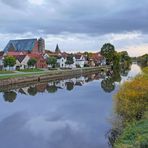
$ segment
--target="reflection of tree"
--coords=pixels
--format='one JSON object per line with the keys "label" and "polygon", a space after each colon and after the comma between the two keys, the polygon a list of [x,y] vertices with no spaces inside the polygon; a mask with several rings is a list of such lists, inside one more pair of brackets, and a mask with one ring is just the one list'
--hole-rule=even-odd
{"label": "reflection of tree", "polygon": [[113,71],[113,73],[111,77],[112,81],[115,82],[120,82],[121,80],[121,76],[119,71],[117,70],[115,71]]}
{"label": "reflection of tree", "polygon": [[131,69],[129,66],[128,68],[122,67],[121,70],[121,72],[120,72],[122,76],[127,76],[129,72]]}
{"label": "reflection of tree", "polygon": [[34,96],[37,94],[37,90],[36,87],[29,87],[28,90],[29,95]]}
{"label": "reflection of tree", "polygon": [[74,83],[72,82],[66,82],[66,84],[67,90],[71,91],[74,87]]}
{"label": "reflection of tree", "polygon": [[54,85],[49,85],[51,86],[47,85],[47,88],[46,88],[49,93],[55,93],[57,91],[57,87]]}
{"label": "reflection of tree", "polygon": [[111,78],[105,78],[107,79],[103,80],[102,79],[101,86],[105,92],[111,92],[115,89],[115,85]]}
{"label": "reflection of tree", "polygon": [[115,88],[115,82],[120,82],[121,80],[120,69],[115,69],[117,70],[109,71],[107,73],[108,77],[106,79],[102,80],[101,85],[101,86],[105,92],[112,92]]}
{"label": "reflection of tree", "polygon": [[16,92],[12,91],[8,92],[4,92],[3,96],[5,101],[12,102],[16,99],[17,95]]}

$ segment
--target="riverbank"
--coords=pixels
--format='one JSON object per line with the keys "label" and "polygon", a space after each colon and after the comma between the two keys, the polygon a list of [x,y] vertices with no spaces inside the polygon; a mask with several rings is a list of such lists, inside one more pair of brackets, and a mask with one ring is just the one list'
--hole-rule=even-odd
{"label": "riverbank", "polygon": [[115,101],[115,111],[120,118],[120,123],[122,120],[122,127],[123,129],[117,129],[117,127],[116,126],[116,131],[120,131],[121,130],[121,132],[117,138],[114,145],[115,148],[119,148],[123,147],[124,148],[143,148],[148,147],[148,104],[147,99],[148,101],[148,67],[143,69],[143,73],[131,81],[124,83],[120,88],[116,96]]}
{"label": "riverbank", "polygon": [[21,73],[16,75],[12,75],[2,76],[0,78],[1,79],[0,82],[0,86],[6,86],[16,84],[28,83],[33,82],[42,82],[44,81],[57,79],[66,77],[71,76],[79,75],[93,72],[106,71],[111,68],[107,66],[98,66],[100,67],[95,67],[79,68],[75,69],[61,70],[45,71],[33,73]]}

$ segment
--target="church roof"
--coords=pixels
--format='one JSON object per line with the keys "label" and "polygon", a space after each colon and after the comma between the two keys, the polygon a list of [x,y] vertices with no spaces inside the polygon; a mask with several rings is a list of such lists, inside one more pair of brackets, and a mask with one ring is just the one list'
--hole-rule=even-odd
{"label": "church roof", "polygon": [[34,49],[35,43],[37,40],[38,39],[22,39],[20,40],[10,40],[6,47],[5,46],[4,52],[6,52],[11,48],[15,49],[13,50],[16,51],[32,51],[33,47]]}

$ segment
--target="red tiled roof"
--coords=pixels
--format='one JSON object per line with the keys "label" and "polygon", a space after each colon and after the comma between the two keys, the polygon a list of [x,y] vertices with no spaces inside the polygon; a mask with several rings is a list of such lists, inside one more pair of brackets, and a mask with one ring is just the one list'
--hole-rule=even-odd
{"label": "red tiled roof", "polygon": [[103,58],[101,54],[100,56],[100,53],[93,53],[91,57],[92,60],[97,61],[101,60]]}
{"label": "red tiled roof", "polygon": [[31,58],[35,58],[38,59],[39,58],[43,58],[41,54],[33,53],[27,55]]}
{"label": "red tiled roof", "polygon": [[27,55],[27,52],[7,52],[7,55],[10,56],[14,56],[23,55]]}

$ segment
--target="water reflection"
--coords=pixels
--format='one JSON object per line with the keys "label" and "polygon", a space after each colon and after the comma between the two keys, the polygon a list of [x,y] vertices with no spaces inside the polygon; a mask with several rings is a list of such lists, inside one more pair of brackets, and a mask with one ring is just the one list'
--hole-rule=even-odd
{"label": "water reflection", "polygon": [[102,73],[93,74],[85,76],[81,76],[74,78],[67,79],[63,80],[59,80],[47,82],[41,83],[36,84],[25,87],[17,86],[19,87],[13,88],[15,89],[12,88],[16,86],[12,86],[11,88],[2,88],[3,96],[4,100],[9,102],[13,102],[16,98],[18,93],[19,94],[26,95],[35,96],[39,93],[55,93],[59,90],[57,89],[66,89],[67,91],[71,91],[77,86],[83,86],[84,84],[92,81],[95,80],[104,79],[102,78],[106,77],[106,73],[102,72]]}
{"label": "water reflection", "polygon": [[[0,98],[0,139],[1,147],[4,148],[14,147],[17,148],[42,148],[40,147],[49,148],[95,148],[108,148],[108,141],[109,137],[105,137],[105,135],[109,129],[112,129],[112,125],[107,121],[112,111],[112,95],[116,92],[118,87],[117,83],[123,78],[121,71],[117,71],[117,73],[112,71],[108,71],[107,73],[102,72],[100,73],[78,76],[74,78],[70,78],[59,80],[35,84],[25,84],[22,86],[9,86],[6,88],[1,88]],[[8,101],[12,102],[14,103],[8,103]]]}
{"label": "water reflection", "polygon": [[[123,69],[119,70],[119,69],[115,71],[100,72],[100,73],[91,74],[83,76],[78,76],[74,78],[71,78],[63,80],[59,80],[47,82],[35,84],[29,86],[27,83],[27,87],[15,86],[11,86],[11,88],[2,88],[3,96],[4,100],[9,102],[13,102],[16,98],[18,93],[24,95],[36,96],[39,93],[47,93],[45,92],[51,93],[55,93],[59,90],[57,89],[65,89],[69,91],[72,91],[75,87],[79,86],[83,86],[86,83],[90,82],[94,80],[101,80],[101,87],[104,91],[105,92],[109,93],[115,90],[116,84],[115,86],[115,82],[120,82],[121,80],[121,76],[126,74],[127,75],[129,69]],[[13,88],[14,87],[16,88]]]}
{"label": "water reflection", "polygon": [[8,91],[10,92],[5,92],[3,93],[3,97],[6,102],[12,102],[16,99],[17,95],[17,93],[13,91]]}

